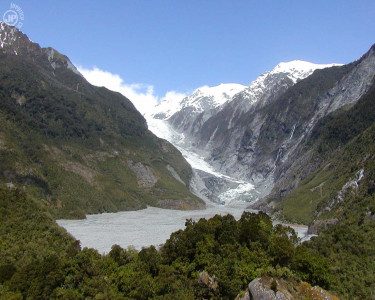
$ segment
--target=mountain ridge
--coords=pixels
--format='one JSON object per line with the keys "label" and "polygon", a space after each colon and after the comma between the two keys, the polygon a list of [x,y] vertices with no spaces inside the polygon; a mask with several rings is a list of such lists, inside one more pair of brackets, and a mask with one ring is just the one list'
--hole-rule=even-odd
{"label": "mountain ridge", "polygon": [[[228,101],[231,101],[234,96],[246,89],[250,90],[249,94],[252,94],[251,90],[261,89],[264,85],[265,78],[268,76],[281,73],[285,73],[294,83],[309,76],[314,70],[330,67],[343,65],[338,63],[326,64],[317,64],[300,60],[295,60],[287,62],[281,62],[275,66],[273,70],[264,73],[258,76],[258,78],[251,82],[249,86],[236,83],[224,83],[214,86],[203,86],[196,89],[189,95],[184,97],[180,100],[171,100],[167,98],[161,100],[155,107],[158,110],[150,115],[159,119],[168,119],[176,112],[190,106],[195,106],[201,113],[205,108],[200,107],[202,100],[201,98],[208,97],[213,99],[212,105],[205,109],[212,109],[224,104]],[[170,110],[170,106],[172,106],[173,110]],[[173,101],[177,103],[172,103]]]}
{"label": "mountain ridge", "polygon": [[[166,119],[170,117],[174,114],[182,109],[186,108],[190,106],[194,108],[196,112],[201,112],[208,109],[214,109],[221,105],[222,105],[237,93],[245,88],[245,86],[240,84],[232,83],[223,83],[216,86],[203,86],[198,88],[194,90],[192,94],[184,97],[181,100],[177,101],[175,99],[171,100],[167,98],[163,99],[155,106],[156,112],[152,113],[152,117],[160,119]],[[208,103],[204,103],[205,98],[207,98],[209,102]],[[177,102],[172,104],[172,101]]]}
{"label": "mountain ridge", "polygon": [[0,35],[1,44],[0,53],[0,98],[1,146],[0,183],[24,189],[49,210],[57,218],[82,218],[88,213],[108,212],[144,208],[148,205],[178,209],[201,208],[205,205],[201,201],[188,190],[192,170],[177,150],[165,140],[160,140],[148,130],[146,121],[127,98],[108,89],[92,86],[73,68],[69,59],[52,48],[42,48],[28,39],[26,35],[14,28],[2,23]]}
{"label": "mountain ridge", "polygon": [[[330,64],[322,65],[301,61],[290,61],[292,62],[278,64],[274,69],[261,75],[248,86],[241,91],[233,95],[233,97],[220,106],[216,107],[208,106],[207,110],[197,112],[193,106],[181,106],[182,100],[173,108],[181,110],[172,115],[167,115],[159,114],[153,117],[164,120],[182,137],[175,139],[179,146],[193,152],[206,159],[209,164],[211,164],[216,171],[223,174],[248,183],[248,188],[254,184],[250,179],[222,168],[214,157],[216,154],[210,149],[211,145],[221,134],[221,132],[228,132],[237,128],[241,130],[242,125],[234,125],[247,118],[246,115],[250,110],[259,110],[265,105],[274,101],[290,87],[307,77],[314,71],[325,67],[335,66],[339,64]],[[220,195],[226,188],[233,189],[233,182],[223,182],[222,179],[218,180],[199,169],[195,182],[203,181],[203,184],[197,184],[198,188],[194,189],[197,194],[205,190],[204,194],[209,195],[209,199],[218,202],[217,198],[222,198]],[[228,139],[222,147],[232,149],[239,146],[231,145],[235,143],[241,144],[241,141],[236,142],[235,138],[228,138],[233,135],[227,134]],[[250,190],[245,193],[241,192],[238,196],[243,199],[247,196],[253,201],[258,195]],[[210,180],[223,187],[216,190],[212,190]],[[188,97],[198,101],[207,101],[198,97],[194,99],[194,93]],[[231,150],[233,154],[226,156],[229,158],[238,150]],[[148,116],[148,121],[151,125],[152,122]],[[245,136],[245,131],[240,134]],[[158,128],[154,128],[155,132]]]}

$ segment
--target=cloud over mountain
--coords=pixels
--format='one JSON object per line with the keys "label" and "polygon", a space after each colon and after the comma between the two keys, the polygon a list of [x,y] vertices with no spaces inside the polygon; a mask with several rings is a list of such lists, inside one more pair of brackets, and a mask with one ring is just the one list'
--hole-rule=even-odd
{"label": "cloud over mountain", "polygon": [[156,94],[155,96],[154,86],[152,85],[141,83],[126,83],[118,74],[114,74],[108,71],[102,70],[95,66],[91,69],[78,66],[79,72],[92,84],[98,86],[103,86],[111,90],[119,92],[128,98],[142,114],[150,114],[155,106],[159,101],[161,99],[168,97],[168,99],[174,99],[178,101],[185,97],[185,94],[174,91],[168,91],[163,98],[159,98]]}

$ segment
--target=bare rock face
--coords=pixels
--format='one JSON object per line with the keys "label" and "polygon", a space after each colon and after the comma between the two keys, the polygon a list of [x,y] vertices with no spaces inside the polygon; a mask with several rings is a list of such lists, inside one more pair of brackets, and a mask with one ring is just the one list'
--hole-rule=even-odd
{"label": "bare rock face", "polygon": [[181,178],[174,168],[168,164],[167,167],[168,170],[174,178],[184,185],[186,185],[184,181]]}
{"label": "bare rock face", "polygon": [[208,273],[207,271],[202,271],[200,274],[199,280],[199,284],[207,286],[209,290],[215,292],[218,286],[215,276],[211,277]]}
{"label": "bare rock face", "polygon": [[249,285],[248,287],[250,296],[250,299],[257,300],[288,300],[293,299],[293,296],[287,291],[281,291],[277,290],[277,286],[275,292],[271,287],[271,280],[269,280],[262,278],[257,278],[259,279],[254,279]]}
{"label": "bare rock face", "polygon": [[147,166],[146,166],[139,162],[135,163],[131,160],[127,160],[129,161],[127,163],[129,167],[135,174],[136,175],[138,184],[140,187],[149,188],[153,187],[157,183],[158,179],[153,173],[151,168]]}
{"label": "bare rock face", "polygon": [[[315,171],[319,166],[321,162],[312,152],[307,150],[303,145],[302,141],[308,137],[319,120],[323,117],[345,105],[356,103],[362,96],[368,92],[372,84],[375,73],[375,44],[362,58],[352,63],[340,68],[347,68],[329,90],[321,91],[313,102],[314,106],[309,115],[304,118],[303,122],[297,118],[294,134],[291,136],[289,145],[285,139],[282,144],[277,146],[281,151],[273,173],[273,184],[274,188],[267,197],[273,199],[279,200],[290,193],[299,183]],[[287,123],[288,115],[282,119]],[[284,191],[283,195],[279,195],[279,191]],[[358,176],[361,176],[359,171]],[[301,109],[299,113],[303,112]]]}
{"label": "bare rock face", "polygon": [[318,234],[322,229],[326,229],[328,226],[337,224],[340,221],[337,219],[329,219],[327,220],[315,220],[311,226],[309,226],[308,230],[308,234]]}
{"label": "bare rock face", "polygon": [[339,298],[333,295],[321,288],[317,286],[313,287],[309,284],[305,282],[288,281],[283,279],[266,277],[262,277],[253,280],[249,285],[247,290],[239,294],[236,298],[236,300],[277,300],[304,299],[311,299],[338,300]]}
{"label": "bare rock face", "polygon": [[[268,195],[276,202],[288,195],[302,180],[315,171],[319,162],[313,153],[302,147],[319,120],[334,111],[348,104],[353,104],[369,91],[375,74],[375,45],[361,58],[351,64],[313,71],[316,67],[305,67],[305,63],[297,62],[278,65],[273,71],[263,74],[248,87],[238,93],[217,107],[207,106],[211,98],[203,97],[199,94],[188,96],[189,101],[181,101],[180,109],[173,114],[158,115],[158,117],[166,120],[173,130],[183,135],[182,148],[198,154],[217,172],[252,184],[257,192],[256,198],[262,198]],[[211,178],[200,176],[201,188],[199,192],[212,201],[218,202],[216,188],[219,184],[211,185]],[[230,190],[232,186],[220,183],[223,189]],[[253,202],[248,196],[246,201]],[[301,70],[296,69],[300,64]]]}

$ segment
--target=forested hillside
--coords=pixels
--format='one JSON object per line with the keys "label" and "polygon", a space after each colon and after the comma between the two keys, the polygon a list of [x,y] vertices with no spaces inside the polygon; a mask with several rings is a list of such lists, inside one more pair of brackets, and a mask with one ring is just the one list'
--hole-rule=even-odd
{"label": "forested hillside", "polygon": [[30,41],[25,34],[1,22],[0,38],[2,47],[0,53],[0,180],[3,185],[18,187],[24,189],[51,212],[57,218],[84,218],[86,213],[111,212],[121,210],[131,210],[144,208],[149,205],[167,208],[188,209],[205,207],[203,202],[189,191],[189,186],[192,170],[179,151],[166,141],[158,138],[149,131],[145,120],[128,99],[118,93],[90,85],[78,72],[67,57],[50,48],[42,48],[37,44]]}
{"label": "forested hillside", "polygon": [[[303,180],[289,195],[281,200],[280,207],[284,216],[297,222],[310,223],[324,212],[330,211],[336,204],[341,202],[352,193],[366,192],[375,180],[373,173],[374,165],[374,151],[375,143],[374,136],[375,114],[375,85],[355,104],[346,106],[339,110],[332,113],[319,121],[306,141],[301,152],[310,153],[311,160],[304,161],[304,169],[311,169],[315,167],[316,171]],[[352,180],[357,182],[349,188],[344,186]],[[293,168],[294,176],[298,176],[299,169]]]}

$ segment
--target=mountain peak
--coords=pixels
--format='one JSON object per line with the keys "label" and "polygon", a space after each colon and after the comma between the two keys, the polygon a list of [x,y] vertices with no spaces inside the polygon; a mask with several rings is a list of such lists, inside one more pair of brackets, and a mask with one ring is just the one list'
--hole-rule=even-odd
{"label": "mountain peak", "polygon": [[301,60],[295,60],[287,62],[280,62],[269,74],[282,73],[287,73],[289,78],[295,83],[299,80],[301,80],[307,77],[312,74],[315,70],[320,69],[336,66],[341,66],[342,64],[333,63],[331,64],[317,64]]}
{"label": "mountain peak", "polygon": [[[287,62],[281,62],[271,71],[266,72],[262,74],[256,79],[241,93],[240,98],[245,99],[242,109],[245,110],[249,109],[252,105],[267,98],[265,95],[269,95],[278,86],[283,84],[286,88],[291,85],[295,84],[299,81],[308,77],[316,70],[341,65],[336,63],[330,64],[317,64],[300,60],[294,60]],[[293,83],[287,83],[288,78]]]}
{"label": "mountain peak", "polygon": [[202,86],[194,90],[193,93],[188,96],[181,98],[172,97],[163,99],[156,105],[154,114],[152,116],[155,118],[166,119],[170,117],[175,113],[185,108],[191,108],[195,112],[201,112],[219,107],[232,98],[236,94],[244,90],[247,86],[241,84],[233,83],[222,83],[218,85],[210,87],[211,86]]}
{"label": "mountain peak", "polygon": [[218,85],[210,87],[211,86],[203,86],[198,88],[193,92],[192,96],[212,97],[215,98],[215,107],[220,105],[227,101],[228,99],[226,98],[230,98],[232,97],[239,92],[245,89],[247,87],[245,86],[240,84],[234,83],[222,83]]}
{"label": "mountain peak", "polygon": [[271,71],[266,72],[261,75],[248,86],[235,83],[222,83],[216,86],[203,86],[194,90],[192,94],[181,99],[164,99],[157,105],[153,116],[154,118],[167,119],[177,112],[187,108],[192,112],[199,113],[217,108],[229,101],[233,100],[236,94],[241,94],[242,98],[247,99],[247,103],[244,103],[243,109],[246,109],[253,104],[259,101],[263,95],[267,94],[266,92],[274,89],[276,85],[284,83],[286,79],[290,79],[294,84],[312,74],[316,69],[320,69],[342,65],[340,64],[317,64],[300,60],[294,60],[287,62],[281,62]]}
{"label": "mountain peak", "polygon": [[7,24],[3,22],[0,22],[0,47],[3,53],[5,53],[14,55],[18,55],[20,51],[24,50],[24,48],[37,48],[40,50],[39,44],[34,43],[23,33],[15,27]]}
{"label": "mountain peak", "polygon": [[[281,62],[273,69],[275,70],[277,69],[281,71],[284,69],[285,70],[297,69],[304,70],[314,68],[315,66],[319,66],[321,64],[317,64],[306,61],[300,60],[294,60],[286,62]],[[326,65],[322,64],[324,65],[321,66],[329,66],[332,64]]]}
{"label": "mountain peak", "polygon": [[0,52],[9,55],[13,55],[26,57],[38,60],[41,66],[43,66],[55,74],[55,70],[59,68],[65,68],[70,70],[76,74],[83,77],[73,64],[71,62],[67,56],[61,54],[56,50],[50,47],[46,48],[41,48],[39,44],[35,43],[28,38],[24,33],[15,27],[7,24],[3,22],[0,22]]}
{"label": "mountain peak", "polygon": [[222,84],[224,83],[212,87],[208,86],[203,86],[198,88],[190,95],[181,100],[180,104],[181,110],[188,107],[192,108],[196,112],[201,112],[216,108],[222,105],[229,100],[231,100],[234,95],[244,90],[246,86],[240,84],[232,83]]}

